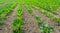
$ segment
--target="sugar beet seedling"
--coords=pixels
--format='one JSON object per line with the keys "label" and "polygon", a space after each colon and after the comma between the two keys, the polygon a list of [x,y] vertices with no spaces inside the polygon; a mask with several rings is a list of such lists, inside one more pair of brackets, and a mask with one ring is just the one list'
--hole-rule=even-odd
{"label": "sugar beet seedling", "polygon": [[37,22],[37,23],[41,23],[43,20],[41,17],[37,16],[35,18]]}
{"label": "sugar beet seedling", "polygon": [[53,27],[49,27],[48,24],[41,24],[40,26],[39,24],[40,32],[43,33],[51,33],[55,30],[54,29]]}

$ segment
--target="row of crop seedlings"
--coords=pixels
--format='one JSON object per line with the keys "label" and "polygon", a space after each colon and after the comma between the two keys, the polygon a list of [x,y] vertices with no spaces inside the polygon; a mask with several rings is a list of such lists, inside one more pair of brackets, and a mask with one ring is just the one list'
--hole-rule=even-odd
{"label": "row of crop seedlings", "polygon": [[[42,9],[43,8],[38,8],[37,6],[36,10],[37,8],[39,12],[42,13],[51,19],[52,19],[57,23],[59,24],[60,22],[60,18],[59,18],[55,15],[53,13],[49,13],[49,12]],[[33,6],[32,5],[32,7],[33,7]]]}
{"label": "row of crop seedlings", "polygon": [[16,5],[16,3],[14,2],[11,3],[2,7],[0,7],[0,24],[4,23],[2,22],[4,18],[6,18],[7,15],[11,12],[12,12],[12,10]]}
{"label": "row of crop seedlings", "polygon": [[13,31],[13,33],[22,33],[22,31],[21,27],[22,27],[24,23],[22,15],[23,14],[22,7],[23,6],[19,5],[17,11],[16,10],[16,15],[17,15],[13,22],[13,27],[12,25]]}
{"label": "row of crop seedlings", "polygon": [[[39,24],[38,24],[40,31],[39,29],[40,33],[51,33],[55,30],[54,29],[53,27],[49,27],[48,24],[43,24],[45,23],[42,24],[43,19],[41,17],[37,16],[36,17],[35,16],[36,20]],[[32,8],[37,8],[33,6]]]}
{"label": "row of crop seedlings", "polygon": [[[49,12],[50,12],[56,15],[57,13],[54,11],[50,11],[50,8],[49,10],[50,5],[49,8],[48,6],[44,6],[41,4],[40,3],[39,1],[32,1],[34,2],[30,2],[29,4],[34,5],[38,7],[43,8],[40,6],[42,5],[44,9],[46,8],[47,8],[46,10],[48,10],[49,9],[48,13]],[[37,6],[37,4],[38,4],[38,5]],[[44,8],[44,7],[45,7],[45,8]]]}
{"label": "row of crop seedlings", "polygon": [[[60,18],[59,18],[55,15],[51,13],[47,12],[49,11],[40,10],[39,12],[40,12],[44,14],[51,19],[53,19],[56,23],[60,23]],[[41,12],[41,11],[42,11],[43,12]]]}
{"label": "row of crop seedlings", "polygon": [[[31,8],[30,5],[25,5],[26,8],[28,12],[32,15],[34,15],[34,13]],[[36,22],[41,23],[41,22],[43,19],[39,16],[38,15],[33,17],[35,18]]]}
{"label": "row of crop seedlings", "polygon": [[[43,22],[41,21],[45,20],[40,17],[41,16],[36,15],[35,18],[36,20],[39,24]],[[35,6],[31,5],[29,6],[32,8],[37,8]]]}
{"label": "row of crop seedlings", "polygon": [[[51,6],[43,6],[43,9],[47,10],[48,12],[50,12],[54,14],[57,15],[58,13],[56,13],[55,11],[52,10],[50,10],[50,7],[51,7],[51,9],[53,8]],[[42,4],[40,4],[40,2],[37,1],[31,3],[31,5],[34,5],[33,7],[36,6],[42,8],[41,6]],[[47,8],[47,9],[44,9]],[[37,4],[39,4],[37,5]],[[44,8],[44,7],[46,7]],[[49,9],[49,10],[48,10]]]}

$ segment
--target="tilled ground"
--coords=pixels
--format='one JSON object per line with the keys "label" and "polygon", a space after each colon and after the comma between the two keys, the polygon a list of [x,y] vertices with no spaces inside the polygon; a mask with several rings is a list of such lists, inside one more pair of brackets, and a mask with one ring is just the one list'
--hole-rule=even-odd
{"label": "tilled ground", "polygon": [[[38,24],[35,19],[34,17],[37,15],[44,19],[45,20],[41,22],[46,23],[48,23],[48,25],[54,27],[54,29],[55,29],[53,33],[60,33],[59,29],[60,27],[57,26],[54,21],[47,17],[43,14],[39,12],[37,12],[39,11],[33,8],[32,9],[35,14],[33,15],[29,14],[29,13],[23,5],[23,13],[24,23],[25,23],[22,28],[23,32],[24,33],[39,33],[40,32],[39,29],[40,31]],[[11,25],[12,27],[12,23],[16,16],[16,14],[15,13],[18,6],[16,6],[11,13],[7,16],[6,20],[4,20],[4,24],[2,25],[0,25],[0,33],[13,33],[12,30]],[[58,12],[59,15],[57,15],[59,18],[60,14],[59,12]],[[58,11],[60,10],[56,10]]]}

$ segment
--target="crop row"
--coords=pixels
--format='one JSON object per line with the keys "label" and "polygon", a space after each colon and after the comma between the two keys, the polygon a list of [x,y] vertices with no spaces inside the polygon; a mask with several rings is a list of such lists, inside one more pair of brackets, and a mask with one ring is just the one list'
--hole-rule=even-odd
{"label": "crop row", "polygon": [[[58,13],[54,11],[52,11],[46,10],[49,12],[54,14],[55,15],[59,14]],[[41,7],[37,6],[33,5],[30,6],[33,8],[38,8],[39,7],[41,10]],[[43,8],[45,11],[46,9]]]}
{"label": "crop row", "polygon": [[[43,1],[40,0],[40,3],[39,0],[38,1],[34,0],[36,1],[30,1],[29,5],[30,4],[31,5],[35,5],[32,7],[36,6],[40,8],[42,8],[48,11],[49,12],[50,12],[56,15],[57,13],[54,11],[52,10],[56,10],[58,8],[59,4],[54,5],[53,3],[52,6],[49,2],[49,4],[47,4],[48,0],[47,0],[46,4],[45,2],[43,2],[44,0]],[[42,1],[43,3],[42,5]],[[56,2],[56,1],[55,0],[55,2]],[[57,0],[57,2],[58,2],[58,1]],[[38,4],[38,5],[37,6],[37,4]]]}
{"label": "crop row", "polygon": [[11,3],[0,8],[0,18],[2,22],[2,19],[6,18],[6,17],[12,10],[16,5],[16,3],[14,2],[12,3]]}
{"label": "crop row", "polygon": [[42,10],[38,12],[41,12],[42,11],[43,14],[50,18],[51,19],[53,19],[56,23],[60,23],[60,18],[59,18],[55,15],[46,11],[43,11]]}
{"label": "crop row", "polygon": [[[59,3],[60,0],[51,0],[53,1],[48,0],[44,1],[46,0],[35,0],[37,1],[32,1],[34,2],[30,3],[34,5],[42,8],[50,11],[56,10],[59,6],[60,4],[59,5],[60,1]],[[37,6],[37,4],[38,4],[38,5]]]}
{"label": "crop row", "polygon": [[59,18],[55,15],[51,13],[49,13],[49,12],[42,9],[38,9],[39,12],[42,13],[51,19],[53,19],[55,22],[60,23],[60,18]]}
{"label": "crop row", "polygon": [[13,22],[13,27],[12,25],[13,31],[15,33],[22,33],[22,32],[21,28],[24,23],[23,20],[22,13],[23,15],[22,7],[23,6],[19,5],[17,10],[16,13],[17,16]]}
{"label": "crop row", "polygon": [[41,13],[42,13],[51,19],[53,19],[55,22],[60,23],[60,18],[58,18],[55,14],[51,13],[47,12],[49,11],[44,10],[41,8],[37,7],[33,5],[30,6],[33,8],[39,9],[37,10]]}

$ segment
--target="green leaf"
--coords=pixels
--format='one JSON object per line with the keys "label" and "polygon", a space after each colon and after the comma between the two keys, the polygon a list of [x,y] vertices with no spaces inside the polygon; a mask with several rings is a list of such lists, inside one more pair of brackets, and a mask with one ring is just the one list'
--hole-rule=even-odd
{"label": "green leaf", "polygon": [[54,31],[54,30],[51,26],[49,29],[51,32]]}
{"label": "green leaf", "polygon": [[40,32],[47,33],[49,33],[53,31],[53,27],[49,27],[48,24],[41,24],[40,27]]}
{"label": "green leaf", "polygon": [[57,24],[58,23],[60,22],[60,18],[54,18],[54,20]]}
{"label": "green leaf", "polygon": [[40,23],[42,20],[42,18],[38,16],[35,17],[37,22]]}
{"label": "green leaf", "polygon": [[2,24],[3,19],[1,17],[0,20],[0,24]]}
{"label": "green leaf", "polygon": [[14,29],[18,29],[16,28],[22,27],[23,23],[24,25],[23,20],[17,19],[16,18],[13,22],[13,26],[11,27]]}
{"label": "green leaf", "polygon": [[6,18],[6,14],[4,13],[2,13],[1,16],[2,18]]}
{"label": "green leaf", "polygon": [[22,30],[19,28],[15,30],[13,30],[13,33],[22,33]]}
{"label": "green leaf", "polygon": [[48,24],[44,24],[45,27],[48,27]]}

